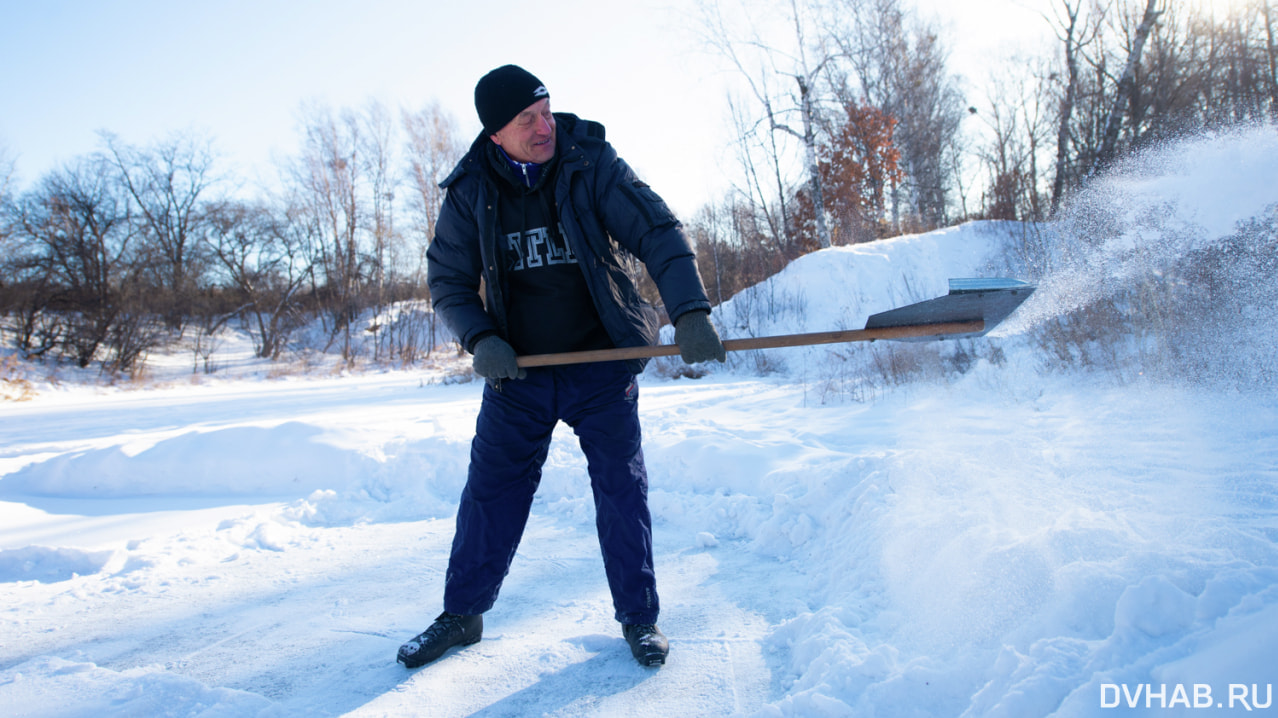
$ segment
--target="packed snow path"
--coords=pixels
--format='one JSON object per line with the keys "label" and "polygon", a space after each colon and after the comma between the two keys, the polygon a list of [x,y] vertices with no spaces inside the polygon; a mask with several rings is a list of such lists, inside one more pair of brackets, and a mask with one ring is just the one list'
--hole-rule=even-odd
{"label": "packed snow path", "polygon": [[669,665],[653,671],[634,664],[614,622],[598,552],[585,469],[570,431],[558,431],[530,526],[481,643],[411,673],[394,662],[395,649],[436,615],[479,386],[432,386],[413,373],[118,392],[72,391],[4,407],[0,489],[0,701],[29,716],[124,715],[160,710],[179,715],[838,715],[853,709],[888,715],[1090,715],[1102,683],[1182,682],[1271,684],[1278,627],[1277,413],[1273,400],[1037,378],[1014,362],[977,368],[955,386],[908,388],[871,405],[820,406],[806,385],[735,378],[644,382],[642,401]]}

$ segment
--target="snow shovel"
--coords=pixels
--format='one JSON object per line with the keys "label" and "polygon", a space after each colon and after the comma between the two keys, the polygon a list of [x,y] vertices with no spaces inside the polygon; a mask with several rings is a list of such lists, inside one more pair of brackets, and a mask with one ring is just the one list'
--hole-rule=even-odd
{"label": "snow shovel", "polygon": [[[1015,310],[1034,291],[1035,286],[1013,279],[996,278],[992,279],[950,279],[948,295],[871,315],[863,330],[848,330],[723,340],[726,351],[738,351],[880,340],[925,341],[977,337],[985,335]],[[517,359],[518,367],[535,367],[680,355],[678,345],[671,344],[523,356]]]}

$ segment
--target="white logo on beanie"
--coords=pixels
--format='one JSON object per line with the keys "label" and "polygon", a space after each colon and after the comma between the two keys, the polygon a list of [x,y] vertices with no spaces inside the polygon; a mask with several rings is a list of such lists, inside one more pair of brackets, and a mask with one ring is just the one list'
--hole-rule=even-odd
{"label": "white logo on beanie", "polygon": [[549,93],[543,84],[534,90],[532,94],[534,98],[548,97]]}

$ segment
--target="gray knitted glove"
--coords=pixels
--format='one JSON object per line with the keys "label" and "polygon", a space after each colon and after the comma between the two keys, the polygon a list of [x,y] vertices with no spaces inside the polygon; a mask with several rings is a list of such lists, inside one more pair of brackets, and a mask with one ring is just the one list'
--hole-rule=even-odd
{"label": "gray knitted glove", "polygon": [[720,362],[726,362],[726,351],[714,327],[709,320],[709,312],[695,310],[684,313],[675,323],[675,341],[679,348],[682,359],[688,364],[716,359]]}
{"label": "gray knitted glove", "polygon": [[508,379],[525,378],[527,374],[525,370],[517,366],[515,353],[512,347],[504,340],[496,335],[491,335],[481,340],[475,345],[473,353],[473,368],[476,373],[487,379]]}

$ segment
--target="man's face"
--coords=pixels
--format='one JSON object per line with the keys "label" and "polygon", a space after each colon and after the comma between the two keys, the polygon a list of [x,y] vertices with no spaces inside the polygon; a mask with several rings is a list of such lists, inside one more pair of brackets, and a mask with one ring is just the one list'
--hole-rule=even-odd
{"label": "man's face", "polygon": [[526,108],[493,136],[492,140],[501,147],[514,160],[525,163],[545,163],[554,157],[556,143],[555,120],[550,108],[549,98],[545,98],[536,102]]}

